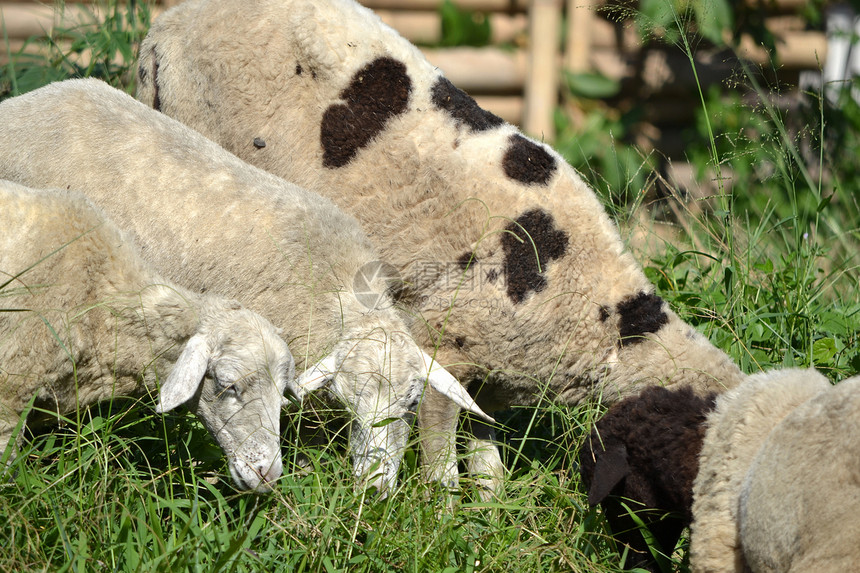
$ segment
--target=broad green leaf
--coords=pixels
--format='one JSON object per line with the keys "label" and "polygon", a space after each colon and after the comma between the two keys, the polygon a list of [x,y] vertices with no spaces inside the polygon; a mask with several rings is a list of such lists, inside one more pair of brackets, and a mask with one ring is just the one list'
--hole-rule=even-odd
{"label": "broad green leaf", "polygon": [[732,31],[733,25],[733,17],[732,10],[727,0],[696,0],[692,5],[698,30],[700,35],[717,45],[724,45],[724,33]]}
{"label": "broad green leaf", "polygon": [[565,73],[566,85],[573,95],[581,97],[594,99],[607,98],[614,96],[620,91],[620,82],[606,77],[598,73]]}
{"label": "broad green leaf", "polygon": [[813,344],[813,358],[815,363],[819,365],[829,364],[832,359],[835,355],[837,351],[837,347],[835,339],[831,337],[827,337],[815,341]]}

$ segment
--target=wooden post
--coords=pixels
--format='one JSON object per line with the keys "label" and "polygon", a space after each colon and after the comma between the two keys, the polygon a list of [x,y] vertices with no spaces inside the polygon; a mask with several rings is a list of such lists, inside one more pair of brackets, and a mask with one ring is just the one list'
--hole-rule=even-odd
{"label": "wooden post", "polygon": [[529,15],[529,61],[525,91],[525,108],[522,128],[525,132],[545,141],[553,141],[555,137],[553,115],[558,102],[558,50],[561,15],[561,0],[532,0]]}
{"label": "wooden post", "polygon": [[567,33],[564,57],[564,68],[571,73],[580,73],[589,71],[590,65],[591,36],[595,18],[595,0],[566,0],[567,28]]}
{"label": "wooden post", "polygon": [[[525,11],[528,5],[528,0],[454,0],[454,4],[458,7],[465,10],[491,12],[502,12]],[[437,10],[441,4],[443,0],[359,0],[359,3],[372,10],[386,9],[403,10]]]}

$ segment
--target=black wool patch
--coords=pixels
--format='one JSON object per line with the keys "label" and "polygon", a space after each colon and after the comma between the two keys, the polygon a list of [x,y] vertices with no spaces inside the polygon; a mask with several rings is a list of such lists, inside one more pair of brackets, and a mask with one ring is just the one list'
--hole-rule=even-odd
{"label": "black wool patch", "polygon": [[[688,387],[671,390],[653,385],[640,393],[616,404],[598,421],[579,452],[580,472],[583,484],[588,490],[589,502],[602,502],[604,514],[618,541],[631,547],[628,564],[650,571],[660,570],[649,549],[654,546],[645,541],[637,526],[643,521],[661,547],[674,547],[684,529],[692,520],[693,484],[699,472],[699,456],[705,435],[707,415],[714,409],[716,393],[700,398]],[[618,464],[619,453],[627,470],[609,476],[610,481],[601,480],[607,475],[601,466]],[[628,505],[632,499],[634,506],[660,510],[639,513],[635,520],[622,502]]]}
{"label": "black wool patch", "polygon": [[610,315],[609,310],[606,306],[601,306],[599,310],[599,317],[601,322],[605,322],[607,321]]}
{"label": "black wool patch", "polygon": [[504,120],[479,106],[476,101],[463,91],[456,87],[446,77],[439,77],[432,88],[432,102],[437,108],[445,111],[459,124],[466,124],[471,131],[476,132],[488,130],[504,124]]}
{"label": "black wool patch", "polygon": [[456,262],[459,268],[464,271],[468,269],[470,265],[477,261],[477,259],[472,252],[466,252],[458,258]]}
{"label": "black wool patch", "polygon": [[323,165],[328,168],[337,168],[348,164],[361,148],[365,146],[382,131],[389,119],[406,111],[412,84],[403,63],[388,57],[382,57],[375,60],[357,72],[349,85],[339,96],[346,102],[331,105],[324,113],[321,126],[321,141],[324,152]]}
{"label": "black wool patch", "polygon": [[557,167],[555,159],[541,146],[519,134],[515,134],[510,137],[509,146],[503,158],[502,165],[505,173],[509,178],[525,184],[531,184],[546,185],[553,175]]}
{"label": "black wool patch", "polygon": [[301,65],[302,64],[296,64],[295,69],[295,75],[300,75],[303,73],[303,69]]}
{"label": "black wool patch", "polygon": [[617,311],[619,315],[619,330],[620,338],[619,342],[621,346],[643,342],[643,334],[656,332],[663,326],[668,323],[668,316],[663,310],[663,300],[655,294],[642,292],[638,294],[624,299],[617,306]]}
{"label": "black wool patch", "polygon": [[525,213],[508,226],[502,236],[501,243],[505,255],[504,268],[508,295],[515,304],[521,303],[531,291],[540,292],[546,287],[547,283],[544,273],[549,262],[562,257],[566,251],[568,243],[568,233],[555,228],[552,216],[544,210],[536,209]]}

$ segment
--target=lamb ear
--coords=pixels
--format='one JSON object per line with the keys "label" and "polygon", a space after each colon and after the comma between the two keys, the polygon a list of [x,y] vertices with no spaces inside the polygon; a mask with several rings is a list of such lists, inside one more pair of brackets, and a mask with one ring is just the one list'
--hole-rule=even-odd
{"label": "lamb ear", "polygon": [[289,362],[289,367],[285,370],[279,371],[279,381],[278,386],[282,393],[281,400],[281,404],[282,408],[286,408],[297,402],[301,403],[304,393],[298,383],[295,371],[295,361],[291,358]]}
{"label": "lamb ear", "polygon": [[333,380],[338,370],[336,358],[330,354],[308,368],[296,379],[297,392],[296,393],[299,400],[303,399],[305,394],[318,390]]}
{"label": "lamb ear", "polygon": [[206,339],[202,334],[195,334],[187,342],[172,370],[160,387],[159,401],[156,407],[156,413],[163,413],[171,410],[188,401],[194,396],[202,381],[207,369],[210,356]]}
{"label": "lamb ear", "polygon": [[622,444],[617,444],[597,454],[593,478],[588,494],[588,502],[590,506],[594,506],[603,501],[618,483],[629,474],[630,468],[628,463],[626,447]]}
{"label": "lamb ear", "polygon": [[477,404],[468,392],[453,375],[433,361],[433,359],[425,352],[421,350],[425,371],[421,373],[421,378],[427,378],[431,386],[436,390],[446,396],[463,409],[473,412],[485,420],[491,423],[495,423],[494,419],[483,411]]}

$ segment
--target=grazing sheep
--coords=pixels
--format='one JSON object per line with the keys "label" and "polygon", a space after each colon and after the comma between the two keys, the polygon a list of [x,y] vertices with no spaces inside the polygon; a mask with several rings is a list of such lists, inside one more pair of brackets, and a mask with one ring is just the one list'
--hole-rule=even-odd
{"label": "grazing sheep", "polygon": [[[400,300],[416,311],[415,338],[427,348],[438,348],[437,357],[473,389],[477,402],[487,411],[534,403],[543,396],[568,404],[598,393],[610,401],[634,393],[644,385],[691,385],[699,394],[735,386],[742,375],[729,358],[676,316],[658,296],[629,252],[593,191],[559,155],[543,144],[527,138],[453,85],[412,45],[353,0],[188,0],[159,16],[140,49],[138,99],[194,128],[251,163],[326,196],[359,219],[383,257],[405,278]],[[450,483],[457,479],[454,451],[457,406],[430,393],[419,411],[424,457],[433,478]],[[493,486],[504,472],[489,426],[474,423],[471,468],[489,472]]]}
{"label": "grazing sheep", "polygon": [[[790,509],[775,504],[792,496],[765,497],[757,487],[785,479],[784,489],[817,487],[823,480],[798,481],[791,476],[815,470],[799,468],[814,458],[801,442],[823,443],[825,437],[814,432],[802,441],[796,434],[789,440],[769,437],[787,433],[780,421],[802,416],[817,399],[805,404],[810,398],[829,388],[829,381],[815,370],[785,369],[751,375],[737,387],[716,397],[696,398],[686,389],[650,389],[614,405],[596,425],[580,456],[583,480],[589,487],[589,504],[603,502],[607,518],[620,540],[630,545],[637,557],[634,565],[656,571],[656,561],[649,557],[646,545],[618,500],[606,497],[612,494],[625,497],[649,509],[673,512],[677,515],[660,521],[658,512],[645,519],[664,551],[672,551],[684,526],[692,524],[691,564],[694,571],[744,571],[744,522],[738,513],[744,504],[742,491],[757,492],[746,501],[748,516],[771,502],[767,519],[774,519],[772,527],[761,529],[761,515],[752,518],[760,536],[781,528]],[[780,451],[766,444],[775,440],[798,453],[777,463]],[[756,456],[769,466],[761,478],[750,468]],[[755,546],[767,546],[760,539]]]}
{"label": "grazing sheep", "polygon": [[648,528],[664,554],[671,554],[684,528],[690,525],[693,481],[698,473],[698,456],[705,433],[705,419],[714,406],[715,394],[704,397],[695,395],[689,387],[672,390],[656,386],[645,389],[639,396],[629,397],[614,405],[595,425],[579,454],[581,475],[588,492],[589,505],[602,504],[604,513],[616,539],[630,547],[631,555],[626,564],[629,568],[641,568],[651,571],[660,570],[634,520],[622,503],[627,504]]}
{"label": "grazing sheep", "polygon": [[330,201],[246,164],[196,132],[97,80],[72,80],[51,85],[0,103],[0,176],[35,186],[73,187],[83,192],[121,226],[134,232],[145,259],[166,276],[198,292],[214,291],[232,297],[284,328],[298,366],[306,369],[297,382],[306,393],[325,385],[353,414],[350,445],[356,471],[382,490],[393,485],[408,435],[408,422],[427,382],[460,405],[486,417],[462,386],[447,372],[436,364],[414,342],[403,319],[386,293],[385,273],[378,273],[379,259],[355,221],[338,210]]}
{"label": "grazing sheep", "polygon": [[[0,455],[4,452],[23,413],[32,407],[61,416],[101,401],[159,390],[157,412],[165,412],[185,403],[199,417],[227,455],[232,480],[242,489],[264,492],[282,474],[279,422],[281,395],[288,385],[295,391],[293,359],[288,348],[269,322],[232,301],[194,293],[166,281],[143,262],[125,236],[81,195],[71,192],[38,191],[0,180],[0,313]],[[35,424],[39,418],[34,411],[28,418]]]}

